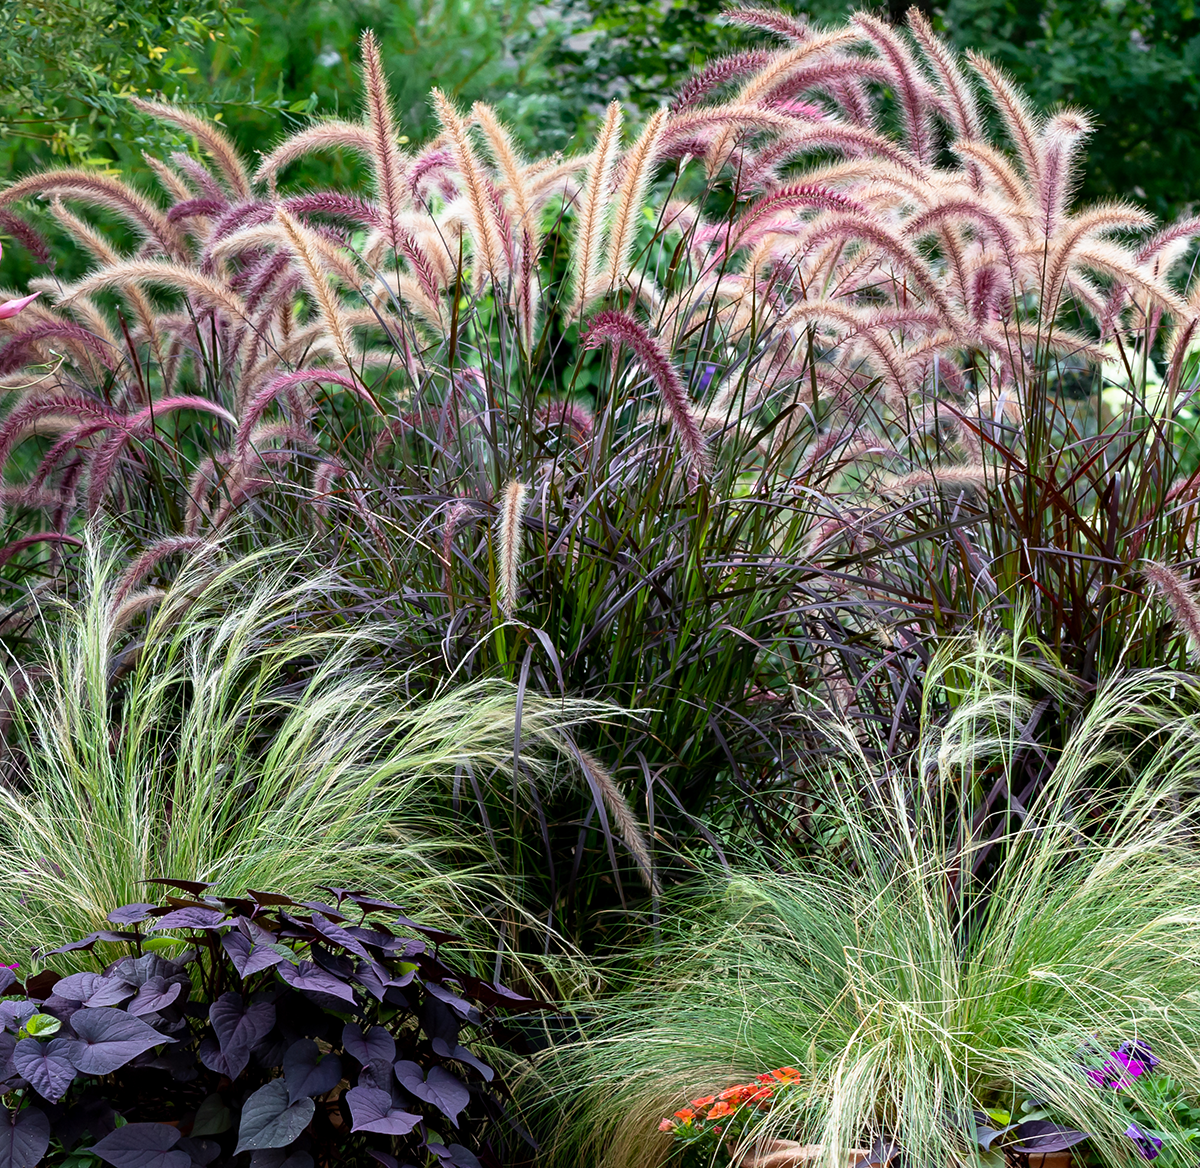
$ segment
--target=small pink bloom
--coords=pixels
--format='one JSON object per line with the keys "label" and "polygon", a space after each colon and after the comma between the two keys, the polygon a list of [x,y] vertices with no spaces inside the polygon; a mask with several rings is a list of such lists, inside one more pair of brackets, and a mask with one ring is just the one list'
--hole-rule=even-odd
{"label": "small pink bloom", "polygon": [[8,319],[15,316],[40,295],[40,293],[34,293],[25,297],[0,303],[0,320]]}

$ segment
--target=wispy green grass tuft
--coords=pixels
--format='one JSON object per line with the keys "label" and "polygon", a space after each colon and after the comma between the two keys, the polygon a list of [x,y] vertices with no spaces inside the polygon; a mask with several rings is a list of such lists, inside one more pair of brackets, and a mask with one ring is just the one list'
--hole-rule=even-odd
{"label": "wispy green grass tuft", "polygon": [[1200,739],[1194,683],[1165,671],[1114,678],[1095,696],[1041,790],[1025,805],[1015,798],[995,810],[992,833],[964,831],[960,780],[1007,766],[1027,715],[1016,692],[995,684],[1004,651],[957,657],[935,661],[933,681],[958,686],[960,715],[941,726],[926,724],[923,746],[904,766],[885,769],[867,757],[849,728],[813,834],[826,842],[821,855],[800,860],[777,853],[756,855],[670,906],[673,936],[649,954],[632,989],[599,1008],[585,1041],[560,1048],[543,1062],[538,1086],[567,1116],[555,1124],[560,1159],[623,1168],[661,1163],[670,1144],[656,1124],[691,1098],[787,1063],[802,1070],[808,1090],[773,1113],[756,1134],[824,1144],[830,1165],[888,1131],[917,1164],[973,1163],[962,1120],[981,1105],[1012,1109],[1029,1096],[1042,1101],[1057,1120],[1093,1133],[1090,1146],[1102,1164],[1129,1164],[1134,1158],[1121,1092],[1099,1090],[1082,1072],[1081,1051],[1090,1046],[1099,1060],[1124,1040],[1148,1041],[1176,1080],[1195,1083],[1200,1072],[1200,854],[1196,849]]}
{"label": "wispy green grass tuft", "polygon": [[[111,908],[147,897],[142,881],[151,877],[197,878],[239,895],[247,888],[310,892],[320,883],[370,889],[410,904],[459,913],[504,896],[502,877],[485,869],[484,856],[449,815],[450,784],[463,769],[511,781],[517,708],[514,688],[496,682],[445,682],[431,698],[409,697],[405,675],[378,662],[393,631],[383,623],[337,621],[329,610],[335,580],[294,553],[264,552],[225,563],[209,553],[187,563],[169,590],[122,598],[117,557],[94,539],[87,546],[87,578],[79,604],[53,603],[42,613],[40,660],[12,668],[12,742],[0,791],[0,908],[9,959],[20,960],[101,926]],[[527,693],[520,714],[523,774],[547,773],[573,722],[598,711],[594,704],[549,702]],[[124,630],[133,602],[150,612],[131,631]]]}

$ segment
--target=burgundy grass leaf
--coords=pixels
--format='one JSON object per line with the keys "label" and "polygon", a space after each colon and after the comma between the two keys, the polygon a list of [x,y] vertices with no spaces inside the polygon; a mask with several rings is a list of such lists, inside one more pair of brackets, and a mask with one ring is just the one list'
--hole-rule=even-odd
{"label": "burgundy grass leaf", "polygon": [[597,314],[590,322],[583,345],[584,351],[597,348],[606,341],[630,348],[658,389],[681,447],[695,475],[706,475],[710,467],[702,432],[677,371],[659,342],[637,321],[626,313],[614,310],[607,310]]}

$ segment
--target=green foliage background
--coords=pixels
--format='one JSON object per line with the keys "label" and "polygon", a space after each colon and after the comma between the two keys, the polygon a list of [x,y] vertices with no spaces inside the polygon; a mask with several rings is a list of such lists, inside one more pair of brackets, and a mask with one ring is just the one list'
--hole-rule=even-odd
{"label": "green foliage background", "polygon": [[[158,132],[127,110],[122,94],[152,90],[220,112],[244,145],[260,148],[309,112],[336,112],[354,90],[355,40],[365,27],[377,30],[405,129],[416,138],[429,128],[428,90],[434,83],[464,101],[483,99],[496,103],[527,143],[561,149],[614,95],[643,110],[659,104],[691,66],[739,44],[739,35],[719,21],[722,0],[678,0],[656,5],[634,0],[419,0],[298,3],[293,0],[249,0],[242,9],[225,0],[203,0],[185,7],[167,0],[51,0],[46,4],[11,0],[0,8],[0,62],[6,82],[0,94],[0,168],[17,174],[50,160],[131,162]],[[1135,197],[1160,216],[1178,213],[1200,190],[1200,15],[1191,0],[951,0],[943,7],[926,8],[936,25],[961,47],[980,49],[1008,68],[1043,109],[1070,102],[1090,109],[1099,123],[1081,195]],[[787,6],[825,22],[856,7],[841,0],[788,0]],[[889,0],[893,17],[902,15],[904,0]]]}

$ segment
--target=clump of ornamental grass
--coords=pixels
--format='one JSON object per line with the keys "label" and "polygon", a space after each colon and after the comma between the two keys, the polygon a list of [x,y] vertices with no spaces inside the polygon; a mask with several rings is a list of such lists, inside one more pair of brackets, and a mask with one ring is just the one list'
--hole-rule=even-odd
{"label": "clump of ornamental grass", "polygon": [[[588,743],[612,787],[636,792],[656,830],[692,832],[707,807],[737,803],[769,834],[756,791],[798,772],[795,692],[820,687],[845,715],[888,728],[889,750],[912,747],[929,644],[996,606],[1022,602],[1066,666],[1085,683],[1181,648],[1176,628],[1143,603],[1145,561],[1177,567],[1193,559],[1195,479],[1177,476],[1172,431],[1198,381],[1194,343],[1200,305],[1180,263],[1200,225],[1191,218],[1161,229],[1124,201],[1076,209],[1070,196],[1091,121],[1077,109],[1040,116],[995,64],[951,51],[917,12],[901,30],[864,14],[829,30],[750,8],[729,14],[772,42],[705,66],[665,108],[629,131],[614,103],[585,154],[526,158],[487,105],[464,110],[435,93],[438,135],[414,151],[402,144],[373,37],[363,37],[363,115],[315,122],[249,165],[218,126],[162,102],[144,108],[195,135],[199,152],[150,162],[162,190],[152,198],[114,177],[70,169],[27,176],[0,192],[0,208],[54,221],[92,260],[81,281],[38,281],[42,296],[0,327],[0,383],[12,401],[0,424],[11,568],[57,572],[62,544],[86,517],[103,511],[133,541],[239,532],[247,547],[283,536],[311,540],[405,631],[404,651],[426,671],[503,676],[525,692],[615,700],[646,715]],[[583,806],[541,793],[504,863],[522,869],[537,905],[629,907],[647,865],[618,843],[598,779]],[[288,167],[311,151],[349,150],[370,173],[369,191],[289,191]],[[117,216],[136,242],[120,246],[98,227],[97,212]],[[481,795],[472,808],[481,828],[501,809]],[[1102,387],[1117,380],[1129,405],[1115,414]],[[1062,740],[1054,710],[1038,733]]]}
{"label": "clump of ornamental grass", "polygon": [[[114,904],[145,900],[144,880],[166,878],[269,890],[284,885],[313,894],[325,884],[399,900],[416,912],[426,905],[459,919],[483,942],[516,912],[506,880],[450,812],[450,790],[469,770],[475,782],[516,784],[515,775],[544,782],[569,766],[568,735],[581,719],[607,716],[593,703],[550,703],[530,694],[519,707],[512,686],[448,678],[432,692],[416,689],[383,655],[395,631],[379,621],[330,618],[337,582],[331,572],[313,572],[302,554],[276,551],[231,558],[215,544],[192,550],[169,589],[141,586],[136,575],[150,568],[144,557],[130,571],[93,536],[86,543],[87,575],[79,602],[43,602],[37,655],[7,666],[7,742],[0,802],[0,907],[10,956],[21,961],[99,927]],[[630,816],[626,828],[640,841],[640,830]]]}
{"label": "clump of ornamental grass", "polygon": [[[917,1163],[975,1163],[973,1114],[987,1108],[1017,1113],[1020,1101],[1032,1098],[1052,1121],[1090,1134],[1089,1155],[1108,1166],[1130,1161],[1129,1104],[1146,1105],[1140,1083],[1096,1069],[1126,1042],[1153,1052],[1167,1075],[1193,1092],[1200,1083],[1200,1015],[1194,990],[1200,959],[1200,862],[1196,848],[1198,800],[1194,777],[1200,754],[1194,679],[1164,671],[1108,679],[1058,756],[1052,776],[1025,802],[1009,797],[994,817],[990,853],[963,822],[971,816],[958,784],[1006,767],[1026,714],[995,678],[961,689],[972,662],[959,655],[957,681],[944,660],[934,682],[954,684],[966,699],[958,721],[927,725],[922,745],[905,767],[882,767],[862,751],[855,728],[839,731],[841,768],[830,774],[817,818],[824,849],[803,858],[777,851],[745,856],[731,870],[702,880],[671,905],[669,936],[650,952],[630,989],[597,1008],[583,1039],[546,1054],[529,1097],[568,1117],[554,1124],[557,1158],[606,1165],[661,1164],[671,1148],[671,1135],[655,1135],[662,1118],[777,1066],[796,1068],[798,1087],[737,1127],[737,1156],[779,1137],[822,1146],[821,1164],[843,1164],[850,1148],[894,1145]],[[1160,1133],[1179,1135],[1173,1116],[1155,1115]]]}

